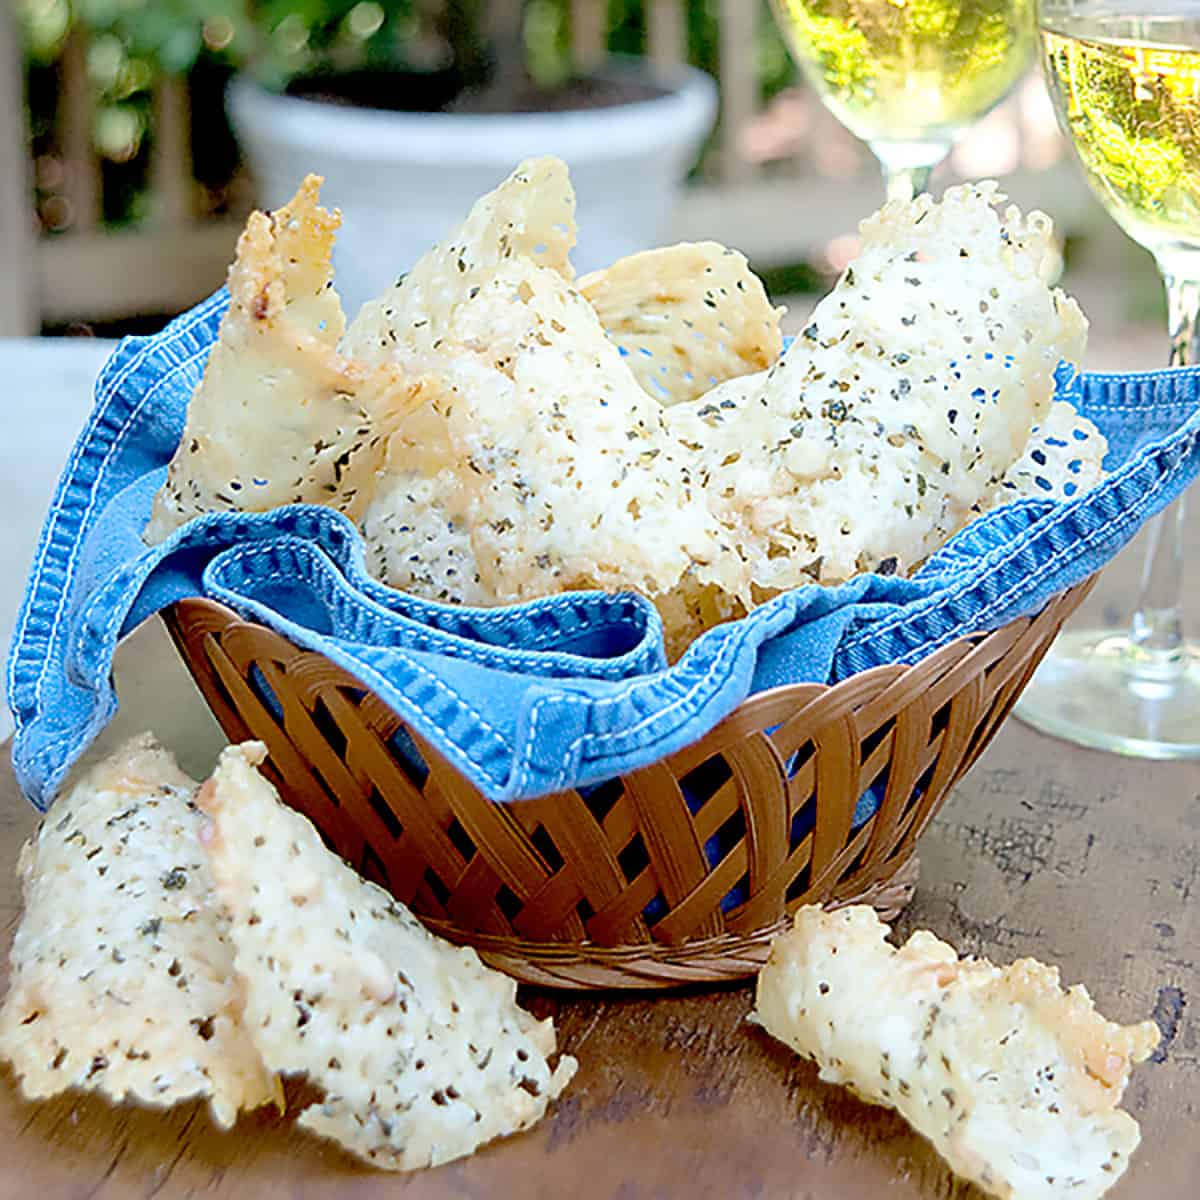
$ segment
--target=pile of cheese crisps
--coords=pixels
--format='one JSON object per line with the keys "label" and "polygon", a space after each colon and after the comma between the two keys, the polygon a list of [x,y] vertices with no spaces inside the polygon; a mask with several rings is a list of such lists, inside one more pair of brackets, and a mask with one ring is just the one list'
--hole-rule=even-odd
{"label": "pile of cheese crisps", "polygon": [[153,543],[197,515],[302,502],[332,505],[361,523],[373,572],[391,586],[434,600],[481,605],[509,604],[571,589],[637,590],[659,606],[673,655],[705,629],[792,587],[841,582],[859,572],[909,572],[974,516],[1011,498],[1069,498],[1098,480],[1105,441],[1092,424],[1052,394],[1055,367],[1082,355],[1086,324],[1075,303],[1043,281],[1053,236],[1047,217],[1003,209],[993,183],[888,204],[861,226],[862,251],[784,354],[777,311],[742,255],[710,242],[649,250],[577,280],[568,257],[575,241],[574,194],[563,162],[529,160],[471,210],[464,223],[347,325],[334,286],[330,256],[338,219],[318,206],[318,181],[311,176],[286,208],[251,216],[230,274],[231,303],[146,533]]}
{"label": "pile of cheese crisps", "polygon": [[[443,1164],[540,1121],[575,1073],[575,1059],[557,1053],[555,1029],[517,1006],[514,982],[426,930],[407,908],[331,853],[307,819],[284,806],[258,769],[265,748],[253,743],[226,749],[212,777],[199,787],[148,734],[92,769],[53,805],[19,859],[24,911],[12,945],[10,986],[0,1006],[0,1054],[31,1101],[75,1090],[157,1107],[204,1099],[218,1125],[228,1129],[244,1110],[289,1104],[281,1079],[304,1078],[307,1094],[290,1093],[300,1127],[341,1145],[373,1167],[400,1171]],[[961,1176],[1003,1200],[1096,1200],[1122,1175],[1141,1136],[1135,1119],[1119,1107],[1133,1065],[1151,1055],[1160,1037],[1153,1021],[1125,1027],[1103,1018],[1082,986],[1063,989],[1056,970],[1026,958],[1003,968],[964,958],[928,932],[915,932],[899,950],[885,942],[887,927],[865,906],[830,912],[808,906],[776,940],[758,982],[753,1020],[820,1067],[820,1079],[845,1085],[868,1102],[895,1108]]]}
{"label": "pile of cheese crisps", "polygon": [[441,1164],[536,1123],[573,1076],[576,1061],[564,1055],[552,1066],[557,1040],[551,1020],[539,1021],[515,1004],[516,983],[484,965],[473,950],[450,945],[428,932],[406,908],[331,853],[307,819],[285,806],[257,768],[266,751],[257,742],[226,749],[213,776],[199,787],[147,733],[95,767],[54,805],[19,860],[24,912],[10,952],[11,982],[0,1008],[0,1061],[9,1061],[26,1097],[37,1101],[73,1089],[159,1108],[204,1098],[217,1125],[229,1129],[242,1111],[288,1103],[280,1079],[303,1076],[321,1099],[303,1101],[297,1124],[346,1148],[376,1168],[406,1170]]}

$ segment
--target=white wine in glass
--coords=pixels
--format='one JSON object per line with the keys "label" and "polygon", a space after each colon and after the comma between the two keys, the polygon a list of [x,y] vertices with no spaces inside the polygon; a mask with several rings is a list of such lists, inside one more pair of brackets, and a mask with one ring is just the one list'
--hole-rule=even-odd
{"label": "white wine in glass", "polygon": [[[1200,363],[1197,317],[1200,310],[1200,0],[1101,0],[1043,0],[1040,14],[1045,72],[1062,128],[1072,142],[1093,191],[1124,231],[1153,254],[1167,287],[1172,367]],[[1069,626],[1031,681],[1015,711],[1041,730],[1090,746],[1148,758],[1200,757],[1200,652],[1185,639],[1182,616],[1184,502],[1182,498],[1150,524],[1148,550],[1136,612],[1127,634]]]}
{"label": "white wine in glass", "polygon": [[793,57],[826,106],[850,131],[868,143],[883,168],[889,198],[908,198],[925,189],[930,172],[945,157],[960,134],[1000,101],[1026,70],[1036,45],[1035,0],[773,0],[776,15]]}

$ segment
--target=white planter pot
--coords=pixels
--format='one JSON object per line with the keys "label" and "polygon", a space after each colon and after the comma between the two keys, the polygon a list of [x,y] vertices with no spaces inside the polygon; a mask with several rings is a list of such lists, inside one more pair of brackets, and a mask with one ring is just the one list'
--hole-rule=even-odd
{"label": "white planter pot", "polygon": [[380,292],[460,220],[474,200],[500,182],[523,157],[544,154],[559,155],[569,164],[578,196],[579,245],[573,257],[580,272],[600,267],[623,255],[660,244],[685,174],[716,116],[716,86],[708,75],[691,68],[663,77],[644,66],[619,63],[610,68],[672,89],[664,97],[617,106],[568,112],[501,115],[417,114],[364,109],[269,93],[245,77],[234,80],[228,95],[229,115],[258,182],[260,201],[271,208],[287,201],[306,172],[324,175],[323,200],[340,208],[344,217],[336,252],[339,289],[351,314],[363,300]]}

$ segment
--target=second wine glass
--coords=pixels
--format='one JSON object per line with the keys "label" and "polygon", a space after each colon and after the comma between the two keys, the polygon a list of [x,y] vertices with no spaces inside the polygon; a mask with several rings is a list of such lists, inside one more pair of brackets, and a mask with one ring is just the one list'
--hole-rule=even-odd
{"label": "second wine glass", "polygon": [[866,141],[883,168],[888,198],[908,199],[926,189],[929,176],[965,130],[1003,98],[1030,63],[1036,40],[1035,0],[771,0],[792,55],[829,110],[854,134]]}
{"label": "second wine glass", "polygon": [[[1200,0],[1042,0],[1043,64],[1062,128],[1070,140],[1094,194],[1123,230],[1154,256],[1167,291],[1171,367],[1200,365]],[[1183,496],[1150,523],[1147,553],[1134,615],[1128,632],[1073,622],[1052,649],[1021,697],[1016,714],[1041,730],[1087,746],[1133,756],[1162,759],[1200,758],[1200,644],[1187,641],[1184,628],[1185,502]]]}

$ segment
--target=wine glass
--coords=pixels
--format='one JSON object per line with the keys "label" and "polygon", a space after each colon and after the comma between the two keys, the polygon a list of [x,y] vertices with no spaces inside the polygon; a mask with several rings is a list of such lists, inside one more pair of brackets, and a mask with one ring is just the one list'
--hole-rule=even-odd
{"label": "wine glass", "polygon": [[791,54],[828,109],[855,135],[867,142],[883,170],[888,198],[909,199],[926,189],[931,171],[943,160],[961,133],[1002,99],[1029,64],[1036,42],[1035,0],[771,0]]}
{"label": "wine glass", "polygon": [[[1044,67],[1061,126],[1071,141],[1093,191],[1123,230],[1155,256],[1168,293],[1171,367],[1200,362],[1197,316],[1200,309],[1200,0],[1042,0],[1040,15]],[[1181,612],[1185,507],[1183,497],[1149,524],[1147,555],[1131,630],[1119,636],[1102,629],[1069,627],[1038,670],[1015,711],[1041,730],[1089,746],[1147,758],[1200,757],[1200,647],[1186,643]]]}

